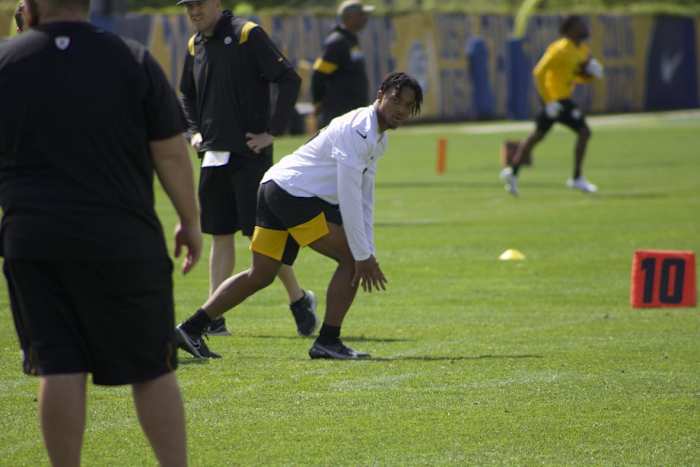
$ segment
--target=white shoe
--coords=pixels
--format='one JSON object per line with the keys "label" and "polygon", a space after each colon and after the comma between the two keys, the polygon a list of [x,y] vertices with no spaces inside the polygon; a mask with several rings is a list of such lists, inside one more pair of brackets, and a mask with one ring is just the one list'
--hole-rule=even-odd
{"label": "white shoe", "polygon": [[506,191],[514,196],[518,196],[517,177],[518,176],[514,175],[511,167],[505,167],[500,173],[500,179],[505,183],[504,187]]}
{"label": "white shoe", "polygon": [[599,190],[597,186],[589,182],[582,176],[575,179],[569,178],[566,183],[567,187],[573,189],[577,189],[585,193],[595,193]]}

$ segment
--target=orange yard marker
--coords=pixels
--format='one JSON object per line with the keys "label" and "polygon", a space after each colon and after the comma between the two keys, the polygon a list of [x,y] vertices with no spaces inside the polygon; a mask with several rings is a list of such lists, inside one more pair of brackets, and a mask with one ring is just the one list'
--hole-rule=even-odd
{"label": "orange yard marker", "polygon": [[447,140],[444,138],[440,138],[438,141],[438,148],[436,166],[436,174],[440,175],[444,174],[446,170],[447,158]]}
{"label": "orange yard marker", "polygon": [[653,307],[695,307],[697,302],[696,297],[696,279],[695,256],[692,251],[644,250],[638,250],[634,252],[631,280],[630,302],[634,308]]}

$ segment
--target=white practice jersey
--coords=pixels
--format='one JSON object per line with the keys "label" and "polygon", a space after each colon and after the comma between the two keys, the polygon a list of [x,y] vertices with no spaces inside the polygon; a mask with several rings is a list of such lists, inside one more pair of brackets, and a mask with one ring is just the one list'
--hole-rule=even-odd
{"label": "white practice jersey", "polygon": [[374,190],[377,160],[385,153],[387,145],[386,133],[379,131],[377,108],[373,105],[355,110],[336,118],[314,138],[291,154],[283,158],[266,172],[261,183],[271,180],[294,197],[317,197],[335,205],[339,205],[345,231],[354,260],[362,261],[375,254],[373,226]]}

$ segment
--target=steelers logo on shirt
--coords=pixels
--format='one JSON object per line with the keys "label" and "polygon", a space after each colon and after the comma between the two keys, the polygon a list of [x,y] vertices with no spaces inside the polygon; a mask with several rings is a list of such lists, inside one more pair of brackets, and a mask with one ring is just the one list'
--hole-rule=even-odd
{"label": "steelers logo on shirt", "polygon": [[66,50],[70,45],[71,41],[69,37],[65,36],[59,36],[55,38],[55,43],[56,47],[60,50]]}

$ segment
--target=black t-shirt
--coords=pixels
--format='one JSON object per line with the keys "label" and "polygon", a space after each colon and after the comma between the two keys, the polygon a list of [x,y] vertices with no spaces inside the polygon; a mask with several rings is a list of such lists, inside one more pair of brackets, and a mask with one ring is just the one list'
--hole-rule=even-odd
{"label": "black t-shirt", "polygon": [[[269,132],[275,135],[283,132],[295,103],[299,85],[299,79],[292,66],[277,48],[261,27],[254,23],[231,15],[229,11],[224,11],[211,38],[198,33],[190,39],[180,86],[183,97],[183,103],[191,131],[201,133],[203,138],[201,150],[229,151],[251,163],[260,162],[263,158],[252,152],[247,145],[246,133],[256,133]],[[271,116],[270,86],[273,82],[280,85],[280,94],[274,112]]]}
{"label": "black t-shirt", "polygon": [[82,22],[62,22],[42,25],[0,45],[0,205],[4,211],[1,234],[3,257],[28,259],[148,259],[168,256],[161,225],[154,210],[153,176],[154,170],[148,142],[170,138],[184,131],[184,119],[177,99],[158,64],[142,46]]}
{"label": "black t-shirt", "polygon": [[356,35],[340,26],[334,29],[325,40],[322,56],[315,62],[311,88],[313,102],[321,102],[323,115],[329,120],[356,108],[368,105],[369,101],[368,79],[366,70],[365,57],[359,46],[359,41]]}

